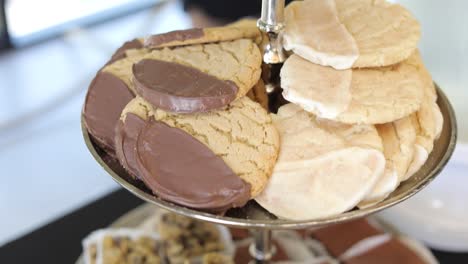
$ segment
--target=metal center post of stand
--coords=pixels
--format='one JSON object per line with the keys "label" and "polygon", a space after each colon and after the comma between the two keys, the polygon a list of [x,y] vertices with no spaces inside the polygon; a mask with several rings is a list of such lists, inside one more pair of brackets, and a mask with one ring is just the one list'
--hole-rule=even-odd
{"label": "metal center post of stand", "polygon": [[[263,48],[263,62],[270,65],[271,67],[278,66],[285,61],[286,57],[283,50],[282,41],[282,34],[285,26],[284,23],[284,16],[285,0],[262,0],[262,5],[261,18],[257,21],[257,25],[260,30],[265,33],[269,41]],[[272,230],[268,229],[255,229],[250,231],[254,240],[254,242],[249,246],[249,251],[254,260],[248,264],[268,264],[277,251],[273,244],[272,235]]]}
{"label": "metal center post of stand", "polygon": [[266,229],[255,229],[250,231],[254,240],[254,242],[250,245],[249,249],[250,255],[255,259],[248,264],[268,264],[275,254],[276,252],[276,248],[273,243],[272,234],[272,230]]}

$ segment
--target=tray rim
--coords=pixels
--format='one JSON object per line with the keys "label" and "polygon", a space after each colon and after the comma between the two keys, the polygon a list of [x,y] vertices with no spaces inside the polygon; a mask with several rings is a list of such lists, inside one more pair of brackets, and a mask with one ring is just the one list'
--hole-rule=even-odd
{"label": "tray rim", "polygon": [[[444,129],[450,129],[441,135],[447,135],[448,143],[442,156],[428,173],[422,177],[420,181],[416,183],[414,187],[403,193],[374,205],[367,208],[350,211],[337,215],[320,219],[306,220],[291,220],[283,219],[261,220],[236,218],[216,215],[198,211],[174,204],[160,199],[151,194],[147,193],[143,191],[120,176],[107,165],[99,154],[85,126],[84,116],[81,112],[81,124],[83,137],[87,147],[91,154],[101,167],[118,183],[127,190],[141,199],[149,203],[172,212],[200,220],[233,227],[242,228],[275,229],[299,229],[324,226],[343,222],[367,216],[375,213],[395,205],[409,198],[426,187],[441,171],[446,165],[454,151],[457,141],[457,127],[455,114],[454,110],[447,97],[437,84],[435,83],[438,96],[438,105],[442,105],[441,110],[444,117],[449,117],[444,119]],[[447,122],[451,123],[447,126]]]}

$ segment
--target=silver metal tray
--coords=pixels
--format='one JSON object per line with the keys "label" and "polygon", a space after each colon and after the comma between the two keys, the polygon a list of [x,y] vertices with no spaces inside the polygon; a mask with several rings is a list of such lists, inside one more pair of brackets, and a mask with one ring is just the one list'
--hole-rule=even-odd
{"label": "silver metal tray", "polygon": [[147,202],[176,213],[201,220],[234,227],[260,229],[298,229],[323,226],[342,222],[367,216],[374,213],[402,202],[421,190],[431,182],[439,173],[447,163],[455,148],[457,131],[456,121],[454,112],[447,98],[437,85],[438,99],[438,104],[442,112],[444,119],[444,125],[440,138],[434,143],[434,149],[424,166],[411,178],[407,181],[401,184],[387,199],[373,206],[363,209],[356,209],[334,216],[320,219],[297,221],[291,220],[279,219],[265,210],[252,200],[244,208],[231,209],[223,216],[206,213],[194,210],[165,201],[153,195],[142,183],[131,179],[125,171],[116,160],[107,155],[99,146],[95,144],[85,128],[82,115],[82,130],[85,142],[92,155],[95,159],[112,178],[126,189]]}

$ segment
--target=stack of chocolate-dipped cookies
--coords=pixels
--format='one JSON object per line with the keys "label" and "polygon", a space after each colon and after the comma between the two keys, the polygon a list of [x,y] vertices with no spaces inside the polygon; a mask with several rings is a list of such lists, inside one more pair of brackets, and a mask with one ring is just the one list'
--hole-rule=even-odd
{"label": "stack of chocolate-dipped cookies", "polygon": [[381,0],[374,1],[366,0],[307,0],[293,2],[285,8],[286,30],[284,36],[284,47],[291,53],[281,69],[282,96],[290,103],[281,107],[273,119],[281,138],[280,154],[268,186],[256,200],[265,208],[280,217],[296,219],[309,219],[329,216],[341,213],[356,207],[370,206],[384,199],[404,181],[410,178],[425,163],[442,128],[442,116],[436,103],[437,95],[430,75],[424,66],[417,48],[420,35],[420,25],[404,7]]}
{"label": "stack of chocolate-dipped cookies", "polygon": [[297,219],[314,219],[338,214],[354,208],[372,205],[384,199],[424,164],[442,127],[442,116],[436,103],[437,95],[430,75],[424,66],[417,49],[420,33],[419,24],[403,6],[388,3],[383,0],[306,0],[293,2],[285,8],[286,28],[284,34],[284,46],[289,55],[281,70],[282,101],[287,102],[272,113],[268,110],[268,98],[262,78],[262,46],[265,40],[252,21],[246,20],[224,27],[176,31],[134,40],[124,44],[98,73],[89,88],[83,111],[85,124],[94,141],[110,155],[115,157],[134,179],[142,182],[159,198],[194,209],[220,214],[231,208],[240,207],[253,198],[263,207],[280,218]]}
{"label": "stack of chocolate-dipped cookies", "polygon": [[187,207],[215,213],[223,212],[233,207],[241,207],[249,200],[257,196],[265,187],[271,174],[279,152],[279,136],[266,109],[266,94],[261,75],[262,56],[258,44],[263,38],[253,22],[240,22],[227,27],[176,31],[134,40],[123,45],[100,71],[90,85],[83,111],[86,127],[97,143],[111,155],[115,156],[131,176],[141,181],[158,197]]}

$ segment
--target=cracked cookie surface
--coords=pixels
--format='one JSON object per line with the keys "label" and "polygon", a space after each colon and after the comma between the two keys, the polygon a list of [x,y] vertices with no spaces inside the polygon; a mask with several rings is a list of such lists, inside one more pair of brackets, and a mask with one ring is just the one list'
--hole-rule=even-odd
{"label": "cracked cookie surface", "polygon": [[389,66],[400,62],[406,59],[416,50],[421,34],[420,25],[410,12],[400,5],[389,3],[384,0],[325,0],[321,1],[305,0],[291,2],[285,9],[286,28],[284,38],[285,48],[317,64],[328,66],[341,70],[345,69]]}
{"label": "cracked cookie surface", "polygon": [[404,117],[416,111],[420,108],[423,99],[424,83],[419,73],[420,67],[424,67],[418,53],[414,53],[408,60],[396,65],[382,68],[353,70],[352,74],[351,89],[352,98],[348,109],[337,117],[335,120],[346,123],[356,123],[379,124],[391,122]]}
{"label": "cracked cookie surface", "polygon": [[255,197],[263,190],[270,176],[279,151],[279,138],[278,133],[273,125],[270,117],[262,107],[248,98],[244,97],[219,110],[202,113],[186,114],[176,114],[153,108],[147,101],[140,97],[136,97],[124,109],[122,115],[124,122],[127,113],[133,113],[146,120],[152,118],[173,127],[181,129],[191,135],[210,149],[218,156],[222,158],[225,162],[238,176],[251,185],[251,196]]}
{"label": "cracked cookie surface", "polygon": [[421,35],[420,25],[410,12],[400,5],[390,3],[384,0],[335,0],[338,17],[353,37],[359,49],[359,56],[353,66],[354,68],[386,66],[401,62],[411,56],[416,49]]}

